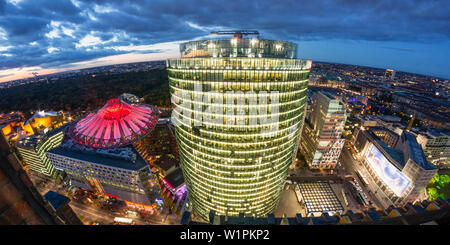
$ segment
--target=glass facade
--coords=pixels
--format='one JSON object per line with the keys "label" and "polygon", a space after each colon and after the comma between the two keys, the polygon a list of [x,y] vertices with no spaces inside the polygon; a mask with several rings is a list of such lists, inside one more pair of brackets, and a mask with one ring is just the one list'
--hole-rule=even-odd
{"label": "glass facade", "polygon": [[270,40],[255,38],[251,39],[243,38],[234,38],[230,39],[217,39],[193,41],[181,44],[180,47],[182,58],[203,57],[247,57],[270,58],[284,58],[295,59],[297,51],[297,46],[295,43],[275,40]]}
{"label": "glass facade", "polygon": [[325,92],[318,92],[313,94],[311,105],[311,112],[305,122],[305,127],[302,133],[302,140],[300,145],[302,153],[303,153],[310,168],[315,169],[334,169],[339,159],[339,157],[345,141],[343,137],[344,127],[346,119],[346,110],[343,104],[333,96]]}
{"label": "glass facade", "polygon": [[[208,221],[209,210],[215,210],[217,214],[237,215],[240,213],[260,217],[274,211],[279,200],[283,185],[297,149],[305,112],[306,94],[311,61],[295,59],[296,43],[269,40],[232,38],[189,42],[181,45],[182,58],[167,60],[170,88],[175,109],[172,113],[172,122],[174,123],[182,168],[194,212]],[[260,49],[247,51],[252,44],[264,43]],[[261,58],[253,58],[249,53],[261,54]],[[273,120],[262,120],[267,114]]]}

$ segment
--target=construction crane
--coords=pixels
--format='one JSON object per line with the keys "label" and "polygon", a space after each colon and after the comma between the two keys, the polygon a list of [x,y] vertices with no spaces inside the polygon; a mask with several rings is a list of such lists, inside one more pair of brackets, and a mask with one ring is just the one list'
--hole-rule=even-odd
{"label": "construction crane", "polygon": [[254,30],[231,30],[229,31],[220,31],[212,32],[209,34],[214,35],[234,35],[235,38],[242,38],[244,34],[245,35],[259,35],[259,32]]}
{"label": "construction crane", "polygon": [[410,116],[412,117],[411,118],[410,120],[407,128],[406,131],[410,131],[413,125],[413,123],[415,119],[416,114],[416,110],[414,110],[414,114]]}

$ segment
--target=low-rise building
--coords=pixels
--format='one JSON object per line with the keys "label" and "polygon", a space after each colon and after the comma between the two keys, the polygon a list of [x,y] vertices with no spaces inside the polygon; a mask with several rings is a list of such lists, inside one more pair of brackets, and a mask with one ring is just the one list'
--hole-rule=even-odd
{"label": "low-rise building", "polygon": [[147,199],[144,188],[144,182],[148,179],[149,167],[143,158],[132,147],[127,147],[112,149],[102,149],[90,150],[75,145],[71,145],[69,141],[59,147],[49,150],[47,154],[53,165],[60,170],[66,172],[72,184],[87,190],[91,190],[106,195],[111,195],[127,201],[149,205],[151,202]]}
{"label": "low-rise building", "polygon": [[22,129],[29,135],[30,135],[42,132],[45,130],[56,128],[62,125],[64,121],[64,113],[61,111],[37,111],[32,117],[22,124]]}

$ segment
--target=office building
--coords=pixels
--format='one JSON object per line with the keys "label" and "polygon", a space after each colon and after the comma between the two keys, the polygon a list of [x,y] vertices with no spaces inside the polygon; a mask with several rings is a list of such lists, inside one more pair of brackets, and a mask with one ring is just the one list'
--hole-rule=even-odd
{"label": "office building", "polygon": [[343,135],[346,118],[346,110],[344,105],[332,95],[326,92],[318,92],[313,94],[312,101],[311,112],[305,120],[305,124],[300,145],[301,152],[304,154],[306,161],[311,169],[334,169],[337,163],[343,146],[345,142]]}
{"label": "office building", "polygon": [[56,178],[59,176],[60,172],[54,168],[47,156],[46,153],[49,150],[58,147],[61,143],[63,139],[64,135],[64,131],[68,126],[63,126],[46,133],[42,132],[38,134],[32,135],[24,139],[20,140],[16,143],[16,146],[20,155],[22,158],[22,163],[27,166],[33,171],[39,175],[52,178]]}
{"label": "office building", "polygon": [[291,42],[242,37],[251,34],[260,34],[254,31],[216,32],[216,34],[235,34],[233,38],[192,41],[180,44],[181,59],[168,59],[169,82],[174,108],[172,115],[180,157],[180,161],[190,200],[195,214],[206,220],[210,211],[214,210],[219,214],[237,215],[241,213],[257,216],[262,216],[273,211],[278,203],[284,182],[287,176],[288,168],[294,159],[304,118],[307,84],[312,61],[296,59],[296,44]]}
{"label": "office building", "polygon": [[441,169],[450,169],[450,131],[443,129],[430,129],[423,133],[419,133],[417,136],[417,141],[422,147],[424,151],[426,157],[429,162]]}
{"label": "office building", "polygon": [[68,130],[67,139],[58,147],[48,151],[47,155],[56,169],[66,172],[73,185],[102,194],[119,198],[133,205],[151,205],[153,200],[148,200],[147,191],[150,177],[149,165],[133,146],[135,142],[140,140],[153,130],[157,122],[154,108],[126,97],[115,99],[109,100],[105,106],[100,109],[89,114],[72,125]]}
{"label": "office building", "polygon": [[403,131],[395,147],[390,147],[372,131],[370,127],[363,130],[359,130],[356,140],[355,146],[360,152],[362,159],[362,166],[355,166],[365,176],[370,190],[377,197],[384,209],[391,205],[395,206],[404,205],[409,202],[421,201],[427,198],[425,188],[437,171],[436,167],[428,162],[421,147],[417,142],[416,138],[411,132]]}

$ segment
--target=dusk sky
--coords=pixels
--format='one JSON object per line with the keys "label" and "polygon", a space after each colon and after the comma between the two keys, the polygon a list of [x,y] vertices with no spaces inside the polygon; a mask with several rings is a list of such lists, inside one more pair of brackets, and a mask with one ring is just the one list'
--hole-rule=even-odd
{"label": "dusk sky", "polygon": [[356,0],[280,1],[245,0],[241,1],[176,1],[168,0],[128,1],[122,0],[94,1],[72,0],[0,0],[0,82],[32,76],[33,71],[42,74],[95,66],[179,57],[178,42],[188,40],[206,38],[211,31],[221,30],[250,29],[258,30],[263,38],[293,41],[298,43],[298,57],[320,61],[360,65],[382,68],[392,68],[397,70],[446,78],[450,78],[450,1],[417,1],[413,0],[395,1]]}

